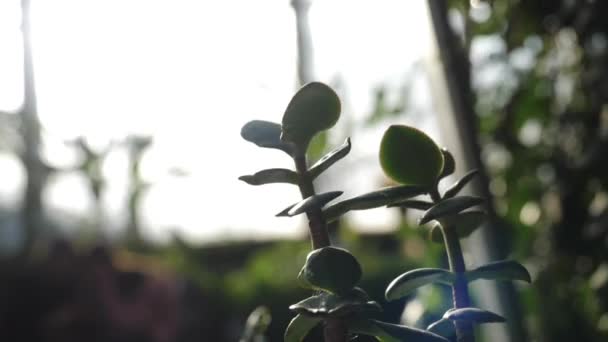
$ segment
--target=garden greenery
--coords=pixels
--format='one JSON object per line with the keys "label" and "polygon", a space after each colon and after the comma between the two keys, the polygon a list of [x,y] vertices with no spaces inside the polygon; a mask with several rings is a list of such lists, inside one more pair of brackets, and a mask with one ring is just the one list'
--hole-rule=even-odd
{"label": "garden greenery", "polygon": [[[500,315],[471,306],[468,284],[478,279],[531,281],[525,267],[514,261],[500,261],[469,270],[465,267],[459,239],[467,236],[483,223],[485,212],[471,209],[484,203],[483,198],[457,195],[474,177],[477,171],[469,172],[441,195],[438,190],[438,182],[455,171],[455,161],[449,151],[440,148],[424,133],[412,127],[397,125],[390,126],[385,132],[380,145],[380,163],[385,173],[399,185],[381,189],[330,204],[341,195],[340,191],[316,193],[313,183],[314,179],[350,152],[351,143],[350,139],[309,167],[306,153],[311,140],[316,134],[333,127],[340,117],[340,100],[334,91],[325,84],[314,82],[302,87],[293,97],[287,107],[281,124],[257,120],[248,123],[240,130],[243,138],[261,147],[281,150],[294,159],[295,170],[275,168],[265,170],[239,178],[249,184],[287,183],[298,186],[303,199],[279,212],[277,216],[295,216],[304,213],[308,219],[312,248],[297,278],[300,285],[313,291],[311,296],[289,307],[296,315],[285,330],[285,342],[302,341],[314,327],[323,323],[325,340],[329,342],[348,341],[352,335],[361,334],[373,336],[382,341],[438,342],[447,340],[455,334],[458,342],[474,342],[473,324],[505,321]],[[380,207],[401,207],[425,211],[420,220],[420,224],[434,223],[429,234],[433,241],[444,243],[451,269],[427,268],[411,270],[395,278],[386,288],[386,299],[390,301],[409,295],[417,288],[434,283],[448,284],[453,289],[453,308],[447,311],[442,318],[424,330],[379,321],[373,318],[383,308],[357,285],[362,276],[362,267],[354,256],[345,249],[332,246],[326,225],[352,210],[363,210]],[[412,198],[421,195],[430,195],[430,202]]]}

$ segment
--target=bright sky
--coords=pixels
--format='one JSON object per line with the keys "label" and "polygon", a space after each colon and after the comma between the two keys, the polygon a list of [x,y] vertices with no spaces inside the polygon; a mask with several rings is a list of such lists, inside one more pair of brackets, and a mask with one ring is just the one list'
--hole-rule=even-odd
{"label": "bright sky", "polygon": [[[144,177],[156,184],[147,195],[142,208],[146,237],[164,241],[174,229],[188,239],[202,242],[220,239],[263,238],[270,236],[291,236],[302,233],[301,221],[274,217],[275,213],[299,199],[297,188],[287,185],[249,186],[237,180],[238,176],[273,167],[293,167],[287,156],[279,152],[259,148],[240,139],[240,126],[252,119],[280,120],[285,107],[296,88],[295,17],[288,1],[223,0],[219,1],[151,0],[33,0],[33,46],[40,117],[45,128],[46,156],[55,165],[71,164],[73,157],[61,142],[82,135],[99,148],[132,133],[152,135],[155,143],[143,162]],[[343,121],[357,122],[371,111],[372,90],[379,85],[390,85],[397,91],[412,63],[425,57],[431,44],[424,1],[382,0],[314,0],[310,14],[317,80],[331,83],[340,78],[344,104]],[[2,0],[0,7],[0,110],[14,109],[21,101],[21,60],[19,26],[19,0]],[[337,172],[348,172],[350,179],[341,179],[326,190],[347,189],[346,196],[371,190],[379,185],[370,183],[370,173],[382,180],[375,156],[382,128],[359,132],[353,139],[353,153]],[[44,196],[51,210],[60,210],[81,218],[91,214],[93,206],[81,175],[69,174],[53,179]],[[103,169],[110,185],[104,199],[108,231],[122,230],[126,176],[124,151],[118,150],[110,155]],[[0,187],[0,199],[9,200],[18,192],[23,176],[16,161],[3,153],[0,164],[15,181]],[[172,178],[167,171],[177,166],[190,172],[188,177]],[[361,221],[376,224],[378,214],[358,215]],[[333,139],[337,145],[344,138],[339,127]],[[364,163],[366,172],[353,172],[349,167],[358,168]],[[419,90],[423,103],[428,90]]]}

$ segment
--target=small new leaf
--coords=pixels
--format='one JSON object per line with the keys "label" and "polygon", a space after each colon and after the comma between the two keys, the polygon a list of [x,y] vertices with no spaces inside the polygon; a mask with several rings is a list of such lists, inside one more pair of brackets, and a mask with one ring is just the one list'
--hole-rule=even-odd
{"label": "small new leaf", "polygon": [[325,156],[316,162],[308,171],[311,179],[314,179],[330,167],[335,163],[344,157],[350,152],[351,148],[351,143],[350,138],[347,138],[345,142],[339,147],[325,155]]}
{"label": "small new leaf", "polygon": [[409,294],[416,289],[423,286],[433,283],[452,284],[455,279],[455,274],[445,269],[429,268],[422,268],[406,272],[391,282],[386,289],[385,296],[387,300],[392,301],[403,297]]}
{"label": "small new leaf", "polygon": [[450,216],[458,214],[464,210],[474,206],[482,204],[485,200],[483,198],[472,196],[462,196],[443,200],[426,211],[420,219],[419,222],[420,225],[425,224],[433,220],[442,218],[446,216]]}
{"label": "small new leaf", "polygon": [[456,232],[456,235],[460,238],[468,237],[471,233],[481,226],[481,224],[485,221],[486,213],[482,211],[473,210],[460,213],[449,217],[443,220],[448,224],[444,227],[443,227],[438,223],[433,226],[430,233],[432,241],[440,243],[443,243],[443,234],[441,229],[450,229]]}
{"label": "small new leaf", "polygon": [[479,267],[470,271],[466,272],[465,276],[469,282],[471,282],[479,279],[498,280],[519,280],[531,283],[531,276],[524,266],[517,262],[512,260],[507,260],[503,261],[493,262]]}
{"label": "small new leaf", "polygon": [[455,160],[452,154],[446,149],[441,149],[441,153],[443,154],[444,160],[444,166],[442,171],[439,177],[441,179],[446,177],[452,174],[455,170]]}
{"label": "small new leaf", "polygon": [[260,120],[253,120],[244,125],[241,130],[241,136],[246,140],[255,144],[260,147],[267,148],[272,148],[281,150],[291,156],[293,155],[294,146],[287,142],[281,141],[280,137],[281,133],[281,125],[277,123]]}
{"label": "small new leaf", "polygon": [[474,169],[470,171],[466,174],[459,180],[447,189],[444,194],[443,198],[446,199],[451,198],[458,194],[475,176],[479,174],[479,170]]}
{"label": "small new leaf", "polygon": [[455,321],[458,320],[462,321],[466,321],[477,324],[488,323],[504,322],[507,320],[505,318],[495,313],[489,311],[476,308],[461,308],[457,309],[450,309],[444,314],[443,318]]}
{"label": "small new leaf", "polygon": [[397,182],[404,184],[412,184],[430,186],[436,182],[442,171],[444,166],[444,159],[441,151],[434,141],[423,132],[415,128],[401,125],[392,125],[385,132],[382,138],[379,157],[380,157],[380,163],[386,175]]}
{"label": "small new leaf", "polygon": [[251,185],[260,185],[274,183],[279,183],[298,184],[298,177],[297,173],[291,170],[278,168],[273,168],[260,171],[252,175],[248,175],[239,177],[239,179]]}
{"label": "small new leaf", "polygon": [[300,214],[306,212],[317,209],[322,209],[325,205],[341,195],[342,195],[343,191],[333,191],[329,192],[311,196],[296,204],[288,211],[287,215],[291,217],[291,216],[295,216]]}
{"label": "small new leaf", "polygon": [[292,319],[287,328],[284,335],[284,342],[300,342],[304,340],[304,339],[313,328],[323,320],[319,317],[314,317],[298,314]]}
{"label": "small new leaf", "polygon": [[353,210],[363,210],[381,207],[386,205],[422,194],[427,192],[428,188],[415,185],[401,185],[403,186],[388,187],[361,195],[333,204],[324,210],[324,216],[329,223],[347,212]]}
{"label": "small new leaf", "polygon": [[350,292],[362,276],[362,270],[360,264],[352,254],[345,249],[333,247],[326,247],[314,250],[308,254],[306,262],[298,276],[299,283],[305,286],[314,289],[324,290],[332,293],[341,294]]}

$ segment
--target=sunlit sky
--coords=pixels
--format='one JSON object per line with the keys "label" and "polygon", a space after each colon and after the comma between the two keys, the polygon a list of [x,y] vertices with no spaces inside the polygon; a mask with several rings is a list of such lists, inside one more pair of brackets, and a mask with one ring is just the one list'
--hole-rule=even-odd
{"label": "sunlit sky", "polygon": [[[72,165],[77,157],[62,143],[82,135],[94,146],[101,149],[112,141],[119,142],[128,134],[152,135],[154,142],[142,165],[144,177],[154,184],[146,195],[142,209],[145,237],[162,242],[175,230],[189,240],[200,242],[245,238],[292,237],[302,233],[302,220],[275,218],[274,214],[300,198],[297,189],[289,185],[250,186],[238,181],[238,176],[271,167],[292,167],[290,159],[280,152],[258,148],[240,139],[240,126],[252,119],[279,121],[287,103],[296,88],[296,62],[295,17],[289,1],[83,0],[32,0],[32,35],[39,113],[44,129],[44,155],[50,164],[60,166]],[[332,136],[332,143],[341,143],[347,123],[356,127],[371,110],[373,89],[384,84],[397,92],[413,63],[427,57],[431,42],[424,1],[382,0],[314,0],[310,12],[316,79],[333,84],[339,79],[344,109],[342,123]],[[20,105],[22,82],[19,1],[2,0],[0,7],[0,110],[13,110]],[[383,126],[354,132],[353,153],[332,174],[347,173],[349,177],[340,177],[324,190],[346,190],[345,197],[377,188],[382,179],[375,155]],[[91,216],[93,203],[82,174],[68,173],[52,179],[44,194],[49,213],[63,213],[82,221]],[[119,148],[108,156],[103,168],[109,186],[104,196],[104,235],[124,230],[124,205],[127,181],[125,151]],[[9,154],[0,155],[0,166],[11,181],[0,186],[0,198],[6,207],[15,204],[24,179],[19,164]],[[371,226],[386,226],[372,213],[352,216]],[[413,105],[428,106],[428,88],[417,89]],[[176,167],[188,171],[188,177],[172,177],[168,171]]]}

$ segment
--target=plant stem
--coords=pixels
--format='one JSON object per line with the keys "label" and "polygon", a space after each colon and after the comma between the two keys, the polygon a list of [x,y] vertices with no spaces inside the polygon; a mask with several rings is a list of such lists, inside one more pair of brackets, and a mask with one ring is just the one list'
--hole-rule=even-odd
{"label": "plant stem", "polygon": [[[442,229],[444,237],[445,245],[450,268],[451,271],[456,274],[456,280],[452,286],[453,300],[454,308],[461,308],[470,307],[470,300],[467,283],[464,273],[466,270],[463,255],[461,248],[460,242],[456,233],[451,227],[445,225]],[[470,322],[460,321],[455,321],[456,333],[458,342],[474,342],[474,337],[473,327]]]}
{"label": "plant stem", "polygon": [[[313,249],[316,249],[329,246],[331,245],[325,219],[320,207],[306,213],[309,223],[309,230]],[[296,168],[299,178],[298,183],[301,194],[304,199],[309,197],[315,195],[314,185],[307,170],[307,165],[305,151],[296,151],[294,159]],[[333,318],[326,319],[326,325],[324,329],[324,339],[328,342],[346,342],[348,339],[348,331],[346,326],[341,319]]]}
{"label": "plant stem", "polygon": [[[450,227],[441,222],[442,226],[441,228],[444,238],[446,251],[448,258],[450,269],[456,276],[456,280],[452,286],[453,304],[454,308],[463,308],[470,307],[470,297],[468,291],[468,285],[465,276],[466,269],[463,255],[459,239],[456,232]],[[455,321],[455,329],[458,342],[474,342],[475,340],[472,323],[463,321]],[[429,193],[434,203],[441,201],[441,197],[436,187]]]}
{"label": "plant stem", "polygon": [[[312,246],[313,250],[314,249],[330,246],[331,244],[324,217],[320,207],[306,213],[309,223],[309,228]],[[294,159],[296,168],[299,178],[299,187],[303,200],[311,196],[315,195],[315,191],[313,183],[307,171],[306,155],[302,152],[296,152]]]}

